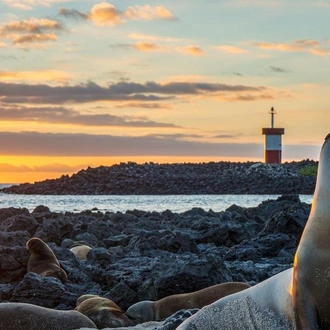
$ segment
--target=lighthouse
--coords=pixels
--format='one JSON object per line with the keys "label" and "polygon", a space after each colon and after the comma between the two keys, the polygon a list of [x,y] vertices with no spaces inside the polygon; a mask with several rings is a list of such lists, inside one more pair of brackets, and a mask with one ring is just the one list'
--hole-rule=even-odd
{"label": "lighthouse", "polygon": [[265,163],[274,164],[280,164],[282,157],[282,136],[284,133],[284,128],[275,128],[274,119],[276,112],[273,107],[272,107],[269,113],[271,116],[271,128],[262,128],[262,134],[265,135],[265,148],[264,153]]}

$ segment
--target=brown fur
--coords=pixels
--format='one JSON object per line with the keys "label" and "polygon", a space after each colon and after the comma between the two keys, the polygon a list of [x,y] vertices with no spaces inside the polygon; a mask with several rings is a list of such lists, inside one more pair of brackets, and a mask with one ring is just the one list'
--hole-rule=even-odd
{"label": "brown fur", "polygon": [[88,294],[79,297],[77,300],[75,311],[76,310],[85,315],[89,318],[95,323],[98,328],[121,327],[125,327],[134,325],[132,321],[125,315],[123,310],[116,304],[112,300],[95,295]]}
{"label": "brown fur", "polygon": [[133,305],[127,310],[126,315],[138,323],[150,321],[160,321],[170,316],[181,309],[186,309],[201,308],[212,303],[221,298],[228,295],[241,291],[250,287],[248,284],[239,282],[229,282],[211,286],[195,292],[171,295],[156,301],[142,301]]}
{"label": "brown fur", "polygon": [[61,267],[55,255],[48,245],[40,239],[36,237],[32,237],[26,244],[26,248],[30,251],[30,255],[27,267],[27,271],[36,273],[42,276],[49,277],[54,277],[58,279],[63,283],[67,283],[67,275],[65,271]]}
{"label": "brown fur", "polygon": [[73,330],[83,328],[91,328],[96,329],[96,325],[87,317],[76,311],[65,311],[52,309],[25,303],[0,303],[0,330],[57,330],[61,329],[66,330]]}

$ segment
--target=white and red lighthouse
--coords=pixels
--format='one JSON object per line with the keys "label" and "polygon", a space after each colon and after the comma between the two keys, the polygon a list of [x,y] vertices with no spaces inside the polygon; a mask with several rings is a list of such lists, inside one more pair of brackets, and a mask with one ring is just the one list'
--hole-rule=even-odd
{"label": "white and red lighthouse", "polygon": [[275,128],[274,125],[274,117],[276,113],[273,106],[269,112],[271,115],[271,127],[269,128],[262,128],[262,134],[265,135],[265,148],[264,153],[265,163],[274,164],[278,163],[279,164],[281,163],[282,157],[282,136],[284,133],[284,128]]}

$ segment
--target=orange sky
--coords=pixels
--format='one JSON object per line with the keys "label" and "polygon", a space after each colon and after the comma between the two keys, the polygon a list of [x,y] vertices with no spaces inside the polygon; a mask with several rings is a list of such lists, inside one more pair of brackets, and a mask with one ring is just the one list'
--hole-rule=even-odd
{"label": "orange sky", "polygon": [[[72,157],[64,159],[49,157],[30,157],[2,156],[0,159],[0,183],[19,183],[41,181],[47,179],[57,178],[64,174],[72,175],[82,169],[86,169],[88,166],[95,167],[103,165],[109,166],[123,162],[133,161],[142,164],[150,161],[150,157],[101,157],[93,158],[87,157],[83,158],[79,157]],[[220,157],[152,157],[154,163],[174,163],[191,162],[195,163],[204,162],[228,160],[229,161],[246,161],[246,159],[237,157],[232,158]],[[259,161],[262,159],[252,159],[252,161]],[[4,165],[9,162],[11,166]],[[38,163],[38,167],[34,165]]]}

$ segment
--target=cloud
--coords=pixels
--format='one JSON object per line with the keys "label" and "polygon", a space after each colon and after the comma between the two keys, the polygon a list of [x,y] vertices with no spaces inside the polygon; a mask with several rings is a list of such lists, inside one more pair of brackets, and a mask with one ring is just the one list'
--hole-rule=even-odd
{"label": "cloud", "polygon": [[224,51],[224,52],[232,54],[239,54],[249,52],[246,50],[238,47],[226,45],[222,45],[220,46],[215,46],[214,48],[218,50]]}
{"label": "cloud", "polygon": [[161,38],[157,36],[151,35],[147,35],[136,33],[130,33],[128,36],[128,38],[133,39],[142,40],[146,40],[153,41],[160,40]]}
{"label": "cloud", "polygon": [[291,72],[291,71],[281,68],[280,67],[270,66],[271,71],[279,73],[287,73]]}
{"label": "cloud", "polygon": [[178,47],[175,49],[179,52],[184,53],[190,55],[199,56],[203,55],[203,50],[198,46],[188,46],[184,47]]}
{"label": "cloud", "polygon": [[143,127],[163,127],[168,128],[174,127],[178,128],[179,126],[173,124],[154,122],[143,116],[119,116],[101,113],[91,114],[82,114],[74,110],[61,107],[16,107],[14,106],[10,107],[0,106],[0,117],[2,121],[20,121],[18,122],[29,121],[56,124],[70,124],[84,126],[98,126]]}
{"label": "cloud", "polygon": [[124,16],[128,18],[133,20],[138,19],[148,20],[161,19],[173,21],[175,18],[171,12],[166,8],[164,6],[160,6],[152,7],[149,5],[146,5],[142,6],[138,6],[130,7],[125,11]]}
{"label": "cloud", "polygon": [[127,22],[127,20],[153,20],[160,19],[164,20],[173,21],[177,19],[172,14],[165,6],[159,6],[153,7],[149,5],[139,6],[132,6],[127,9],[123,11],[111,4],[106,2],[102,2],[93,6],[90,12],[84,13],[77,10],[71,9],[61,8],[58,14],[66,18],[71,18],[83,20],[88,20],[92,21],[95,25],[102,26],[113,26]]}
{"label": "cloud", "polygon": [[114,44],[109,46],[110,48],[126,50],[126,51],[134,49],[134,45],[132,44],[120,43],[118,44]]}
{"label": "cloud", "polygon": [[232,85],[217,83],[193,82],[169,82],[162,84],[150,81],[143,84],[139,83],[122,81],[110,84],[105,88],[93,82],[72,86],[52,86],[44,84],[34,85],[22,84],[4,83],[0,81],[0,101],[4,103],[62,104],[67,103],[83,103],[101,101],[145,101],[152,102],[173,99],[181,95],[194,95],[215,96],[221,93],[226,93],[233,94],[247,92],[259,93],[265,91],[265,87],[259,86],[258,87],[241,85]]}
{"label": "cloud", "polygon": [[315,4],[316,6],[328,8],[330,7],[330,2],[328,0],[325,0],[321,1],[317,1]]}
{"label": "cloud", "polygon": [[314,55],[321,56],[326,56],[330,55],[330,50],[324,48],[321,43],[315,40],[309,39],[300,39],[290,43],[275,43],[259,42],[252,44],[260,49],[269,50],[275,50],[285,52],[308,52]]}
{"label": "cloud", "polygon": [[58,14],[66,18],[73,18],[79,20],[85,20],[89,19],[89,15],[87,14],[85,14],[77,10],[73,9],[60,8]]}
{"label": "cloud", "polygon": [[57,21],[48,19],[40,19],[32,18],[28,20],[14,21],[7,23],[2,24],[0,27],[0,34],[3,35],[9,33],[33,33],[40,34],[49,31],[59,31],[63,30],[63,26]]}
{"label": "cloud", "polygon": [[[189,135],[185,136],[181,134],[167,135],[129,136],[95,135],[82,134],[54,133],[20,132],[19,133],[7,132],[0,132],[0,139],[7,142],[0,144],[0,155],[17,155],[65,157],[70,156],[151,156],[195,156],[236,157],[238,155],[243,158],[261,158],[263,154],[263,144],[255,143],[214,143],[198,141],[189,141],[185,140]],[[320,145],[285,145],[283,148],[283,154],[290,154],[291,159],[317,159],[320,151]]]}
{"label": "cloud", "polygon": [[182,40],[178,38],[176,38],[165,36],[161,36],[149,35],[137,33],[130,33],[129,35],[128,33],[128,38],[136,40],[153,41],[158,41],[160,40],[164,42],[177,42]]}
{"label": "cloud", "polygon": [[50,7],[52,4],[57,3],[71,2],[73,0],[3,0],[8,6],[24,10],[32,10],[34,7],[39,6]]}
{"label": "cloud", "polygon": [[69,74],[63,71],[57,70],[41,70],[39,71],[0,71],[0,79],[3,81],[20,81],[24,80],[35,81],[44,81],[67,82],[71,77]]}
{"label": "cloud", "polygon": [[253,94],[243,94],[245,93],[237,94],[238,93],[231,95],[221,95],[217,96],[217,98],[219,101],[226,102],[235,102],[244,101],[244,102],[248,101],[267,100],[271,100],[275,98],[275,96],[269,93],[265,93],[257,94],[259,93]]}
{"label": "cloud", "polygon": [[228,5],[235,6],[240,6],[244,7],[249,6],[257,6],[270,7],[279,6],[283,4],[282,0],[228,0],[227,3]]}
{"label": "cloud", "polygon": [[8,142],[0,145],[0,154],[12,155],[47,156],[218,156],[243,156],[259,157],[262,152],[262,145],[256,144],[210,143],[206,142],[186,141],[185,138],[191,138],[190,135],[185,136],[181,134],[168,135],[126,136],[98,135],[55,133],[20,132],[21,133],[5,132],[0,132],[0,139]]}
{"label": "cloud", "polygon": [[216,135],[211,138],[222,139],[235,139],[239,137],[240,136],[242,135],[240,134],[235,134],[237,135],[231,134],[218,134],[220,135]]}
{"label": "cloud", "polygon": [[12,42],[15,44],[19,44],[32,43],[50,41],[55,41],[57,40],[57,36],[55,34],[51,33],[46,33],[48,34],[31,34],[20,36],[13,35],[12,38]]}
{"label": "cloud", "polygon": [[85,166],[80,165],[76,166],[70,166],[65,164],[53,163],[45,165],[39,166],[31,166],[33,167],[22,165],[17,166],[10,164],[4,163],[0,163],[0,172],[5,173],[13,173],[13,172],[17,173],[38,172],[51,172],[66,173],[73,172],[79,170]]}
{"label": "cloud", "polygon": [[156,51],[162,49],[154,43],[148,42],[139,42],[135,44],[134,43],[134,48],[140,51]]}
{"label": "cloud", "polygon": [[126,103],[115,105],[115,108],[135,108],[152,109],[169,109],[173,108],[168,104],[160,103],[139,103],[129,102],[127,103]]}
{"label": "cloud", "polygon": [[31,168],[24,165],[17,166],[10,164],[4,163],[0,163],[0,172],[30,172],[31,170]]}
{"label": "cloud", "polygon": [[320,56],[329,56],[330,54],[330,49],[328,50],[329,49],[318,48],[314,48],[316,49],[311,49],[310,52],[312,54]]}
{"label": "cloud", "polygon": [[[120,44],[110,45],[111,48],[120,48],[126,50],[130,50],[134,49],[140,51],[149,52],[153,51],[162,52],[169,52],[171,51],[171,47],[167,46],[159,45],[155,43],[150,39],[149,41],[143,41],[137,42],[134,44]],[[177,47],[176,46],[175,51],[186,54],[195,56],[199,56],[203,55],[203,50],[198,46],[184,46],[182,47]]]}
{"label": "cloud", "polygon": [[[1,55],[0,54],[0,59],[3,60],[13,60],[17,61],[18,59],[16,56],[12,55],[7,56]],[[1,44],[0,42],[0,46],[1,48]]]}
{"label": "cloud", "polygon": [[116,7],[111,4],[104,2],[101,3],[94,6],[93,7],[89,15],[89,18],[97,25],[102,26],[106,25],[113,26],[115,25],[124,23],[124,22],[121,16],[122,14]]}
{"label": "cloud", "polygon": [[43,42],[48,41],[57,41],[57,34],[64,30],[64,28],[62,24],[55,20],[47,19],[40,19],[32,18],[28,20],[13,21],[0,25],[0,37],[11,40],[13,44],[26,44]]}

